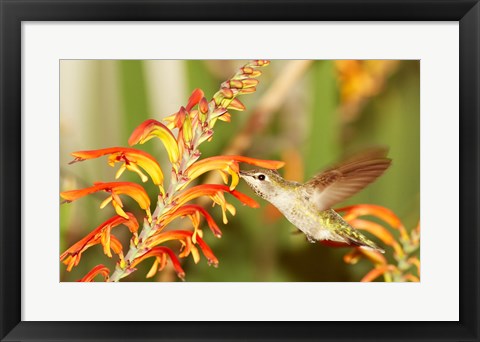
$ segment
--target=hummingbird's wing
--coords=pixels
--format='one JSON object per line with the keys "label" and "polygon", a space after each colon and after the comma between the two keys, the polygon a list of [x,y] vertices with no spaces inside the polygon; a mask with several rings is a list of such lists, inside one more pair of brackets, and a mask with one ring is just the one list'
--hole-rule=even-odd
{"label": "hummingbird's wing", "polygon": [[353,156],[334,166],[325,170],[311,179],[305,184],[305,188],[311,196],[312,202],[321,211],[328,209],[358,192],[372,182],[383,173],[391,165],[391,159],[386,158],[389,149],[383,148],[374,148]]}

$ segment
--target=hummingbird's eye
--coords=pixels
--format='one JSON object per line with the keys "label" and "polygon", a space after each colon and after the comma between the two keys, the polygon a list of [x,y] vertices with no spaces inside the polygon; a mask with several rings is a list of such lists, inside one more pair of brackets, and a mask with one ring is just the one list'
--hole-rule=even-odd
{"label": "hummingbird's eye", "polygon": [[265,180],[265,175],[261,174],[258,176],[258,179],[262,181]]}

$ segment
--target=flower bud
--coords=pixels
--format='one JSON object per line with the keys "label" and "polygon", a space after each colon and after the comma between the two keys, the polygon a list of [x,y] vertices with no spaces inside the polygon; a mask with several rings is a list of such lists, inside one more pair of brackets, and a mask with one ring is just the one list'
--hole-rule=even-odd
{"label": "flower bud", "polygon": [[228,88],[223,88],[220,90],[222,94],[225,98],[230,99],[234,97],[234,94],[232,90]]}

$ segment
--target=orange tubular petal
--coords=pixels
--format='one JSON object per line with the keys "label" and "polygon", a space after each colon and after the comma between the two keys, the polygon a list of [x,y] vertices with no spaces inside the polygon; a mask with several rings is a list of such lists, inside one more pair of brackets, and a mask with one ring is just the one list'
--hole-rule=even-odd
{"label": "orange tubular petal", "polygon": [[365,230],[369,232],[377,237],[383,241],[383,243],[392,246],[395,242],[394,236],[384,227],[374,222],[366,220],[359,219],[349,220],[349,224],[358,229]]}
{"label": "orange tubular petal", "polygon": [[417,277],[411,274],[407,274],[404,276],[405,280],[407,280],[413,282],[420,282],[420,279]]}
{"label": "orange tubular petal", "polygon": [[144,260],[151,257],[161,257],[165,254],[169,256],[172,262],[174,268],[179,278],[183,280],[185,276],[185,272],[184,272],[178,259],[171,249],[161,246],[156,246],[138,258],[135,259],[129,267],[133,268]]}
{"label": "orange tubular petal", "polygon": [[[126,213],[128,216],[128,220],[120,216],[115,216],[105,221],[83,238],[74,244],[63,253],[60,256],[60,261],[64,260],[64,262],[67,266],[67,271],[69,271],[79,263],[82,253],[90,247],[100,243],[102,243],[102,235],[105,230],[110,230],[113,228],[122,224],[128,227],[131,233],[135,233],[137,232],[139,225],[134,215],[130,213]],[[119,247],[116,238],[111,237],[112,248],[117,255],[121,250],[121,243]]]}
{"label": "orange tubular petal", "polygon": [[150,176],[154,184],[159,185],[163,182],[163,173],[160,166],[154,158],[149,154],[143,151],[131,148],[119,147],[113,147],[104,149],[85,151],[81,151],[73,152],[72,154],[75,158],[71,163],[82,161],[84,160],[97,158],[106,155],[112,155],[111,160],[112,164],[115,162],[125,162],[126,166],[132,163],[138,165],[144,169]]}
{"label": "orange tubular petal", "polygon": [[145,210],[149,210],[150,206],[150,199],[147,194],[143,187],[135,183],[125,182],[118,182],[114,183],[106,183],[109,184],[115,184],[113,188],[116,194],[125,194],[131,197],[138,203],[141,208]]}
{"label": "orange tubular petal", "polygon": [[94,186],[78,190],[72,190],[59,193],[61,197],[67,202],[71,202],[85,196],[90,194],[93,193],[104,190],[99,184],[95,184]]}
{"label": "orange tubular petal", "polygon": [[228,159],[229,158],[237,161],[238,162],[250,164],[256,166],[263,168],[270,169],[277,169],[282,168],[285,164],[286,163],[282,161],[266,160],[258,159],[235,155],[232,155],[228,156],[220,156]]}
{"label": "orange tubular petal", "polygon": [[383,274],[387,271],[387,267],[385,266],[381,266],[383,267],[377,267],[368,272],[361,280],[361,282],[370,282],[374,280]]}
{"label": "orange tubular petal", "polygon": [[[150,246],[155,246],[164,242],[172,240],[187,240],[191,243],[192,236],[195,232],[183,230],[173,230],[171,231],[163,232],[153,236],[149,239],[148,244]],[[218,265],[218,260],[213,253],[207,244],[197,235],[196,239],[198,245],[207,259],[209,264]]]}
{"label": "orange tubular petal", "polygon": [[258,208],[259,206],[259,205],[256,201],[244,194],[238,191],[234,190],[233,190],[229,192],[229,193],[236,197],[238,200],[242,202],[242,204],[246,205],[253,208]]}
{"label": "orange tubular petal", "polygon": [[189,113],[191,109],[200,102],[200,101],[204,96],[204,92],[200,89],[196,88],[192,93],[188,101],[186,108],[186,109]]}
{"label": "orange tubular petal", "polygon": [[113,235],[111,235],[110,238],[111,238],[110,243],[111,244],[110,248],[112,249],[114,253],[118,255],[122,252],[123,248],[122,244],[121,244],[120,240],[119,240]]}
{"label": "orange tubular petal", "polygon": [[395,240],[394,236],[384,227],[374,222],[367,220],[358,219],[354,219],[348,221],[350,225],[358,229],[365,230],[382,240],[384,244],[388,245],[393,247],[397,255],[403,256],[404,252],[402,248],[399,243]]}
{"label": "orange tubular petal", "polygon": [[364,204],[358,205],[349,206],[337,209],[337,211],[343,211],[347,212],[346,217],[348,220],[347,215],[352,219],[361,216],[370,215],[375,216],[385,221],[391,226],[399,231],[403,240],[409,241],[409,237],[402,223],[398,217],[389,209],[381,206],[375,205],[371,205]]}
{"label": "orange tubular petal", "polygon": [[202,214],[205,218],[208,225],[211,230],[216,237],[221,237],[222,233],[214,220],[206,210],[202,207],[198,205],[191,204],[189,205],[185,205],[179,208],[173,213],[166,218],[162,223],[163,226],[165,226],[176,218],[188,215],[191,215],[197,212]]}
{"label": "orange tubular petal", "polygon": [[91,187],[79,190],[73,190],[60,193],[60,196],[68,202],[70,202],[85,196],[92,193],[100,191],[105,191],[117,195],[121,194],[125,194],[133,198],[139,205],[143,210],[149,211],[150,207],[150,200],[148,196],[143,187],[135,183],[127,182],[110,182],[106,183],[97,183]]}
{"label": "orange tubular petal", "polygon": [[361,282],[370,282],[387,272],[390,271],[394,270],[394,267],[391,265],[381,265],[383,266],[378,266],[367,273],[361,280]]}
{"label": "orange tubular petal", "polygon": [[203,184],[188,189],[184,191],[178,195],[174,197],[173,201],[178,207],[193,199],[203,196],[207,196],[212,197],[218,192],[228,192],[234,196],[244,204],[249,206],[255,208],[259,207],[259,204],[251,198],[246,195],[235,190],[230,190],[228,186],[216,184]]}
{"label": "orange tubular petal", "polygon": [[358,249],[352,249],[349,253],[345,254],[343,258],[344,262],[348,264],[356,264],[359,260],[361,256],[361,254]]}
{"label": "orange tubular petal", "polygon": [[77,282],[92,282],[95,277],[100,274],[102,274],[103,275],[105,280],[108,280],[109,274],[110,273],[109,269],[105,266],[101,264],[96,266]]}
{"label": "orange tubular petal", "polygon": [[176,139],[168,127],[157,121],[152,119],[150,119],[145,121],[136,128],[131,135],[128,141],[129,145],[132,146],[139,143],[142,144],[154,137],[158,137],[162,142],[166,148],[169,159],[172,164],[177,163],[180,157]]}
{"label": "orange tubular petal", "polygon": [[[182,106],[176,114],[175,114],[173,122],[175,128],[180,128],[182,127],[185,120],[188,115],[188,114],[185,108]],[[178,137],[177,140],[178,141],[179,141]]]}
{"label": "orange tubular petal", "polygon": [[379,252],[374,251],[365,249],[363,248],[357,248],[357,250],[372,262],[375,264],[382,265],[386,265],[387,263],[387,261],[385,257]]}
{"label": "orange tubular petal", "polygon": [[197,237],[197,242],[200,247],[200,248],[207,259],[209,264],[212,265],[217,266],[219,262],[215,255],[213,253],[209,246],[204,242],[205,241],[198,236]]}
{"label": "orange tubular petal", "polygon": [[[233,190],[239,182],[238,173],[238,162],[246,163],[264,168],[273,169],[277,169],[283,167],[285,163],[280,161],[267,160],[263,160],[240,156],[234,155],[228,156],[217,156],[203,159],[193,164],[187,169],[185,173],[189,180],[190,181],[195,179],[204,173],[209,171],[216,170],[225,171],[231,174],[232,178],[232,184],[229,189]],[[182,186],[184,187],[189,184],[186,183]]]}
{"label": "orange tubular petal", "polygon": [[187,169],[185,173],[188,180],[181,188],[185,188],[190,182],[198,177],[204,173],[214,170],[225,172],[225,182],[227,182],[227,177],[226,173],[230,174],[232,178],[232,184],[230,188],[232,191],[239,182],[238,171],[238,164],[233,160],[222,160],[216,159],[208,158],[193,164]]}

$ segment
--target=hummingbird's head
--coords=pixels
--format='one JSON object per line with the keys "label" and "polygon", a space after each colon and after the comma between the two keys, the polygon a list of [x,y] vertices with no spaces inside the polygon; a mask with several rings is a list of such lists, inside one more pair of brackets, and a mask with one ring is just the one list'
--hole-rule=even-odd
{"label": "hummingbird's head", "polygon": [[269,200],[273,197],[277,196],[279,192],[283,187],[284,180],[283,179],[276,170],[260,169],[255,169],[251,170],[245,171],[240,171],[240,177],[246,181],[249,186],[253,189],[256,194],[264,199]]}

